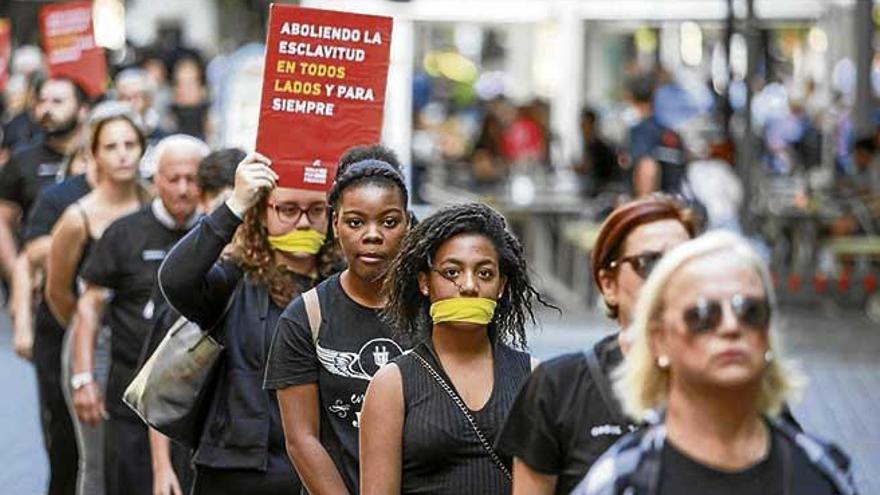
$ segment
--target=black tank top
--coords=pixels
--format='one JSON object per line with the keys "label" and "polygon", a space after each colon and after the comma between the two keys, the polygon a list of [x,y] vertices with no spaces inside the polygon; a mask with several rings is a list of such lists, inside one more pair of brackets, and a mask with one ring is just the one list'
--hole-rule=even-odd
{"label": "black tank top", "polygon": [[[403,431],[402,474],[402,494],[430,493],[435,494],[474,495],[502,494],[511,493],[511,484],[483,447],[463,413],[444,390],[411,353],[402,356],[395,361],[402,375],[405,415]],[[522,383],[530,373],[530,359],[528,354],[514,350],[504,344],[496,344],[494,352],[494,385],[489,400],[481,410],[470,412],[487,440],[493,443]],[[440,365],[432,348],[421,343],[413,352],[417,352],[452,386],[451,382]]]}

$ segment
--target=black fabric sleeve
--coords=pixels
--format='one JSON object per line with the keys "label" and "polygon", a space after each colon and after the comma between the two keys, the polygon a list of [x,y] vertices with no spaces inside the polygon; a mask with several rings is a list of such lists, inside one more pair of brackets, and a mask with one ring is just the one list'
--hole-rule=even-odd
{"label": "black fabric sleeve", "polygon": [[21,181],[20,160],[14,155],[5,166],[0,169],[0,199],[12,202],[21,206],[23,201],[21,196],[22,192]]}
{"label": "black fabric sleeve", "polygon": [[54,225],[63,213],[63,209],[54,201],[54,197],[40,192],[29,214],[26,224],[23,238],[23,242],[26,243],[43,236],[49,235]]}
{"label": "black fabric sleeve", "polygon": [[241,221],[226,205],[224,203],[209,215],[201,219],[198,224],[171,249],[159,269],[158,282],[163,295],[173,309],[203,328],[212,328],[223,314],[228,300],[241,277],[241,272],[234,264],[218,260],[224,248],[228,245]]}
{"label": "black fabric sleeve", "polygon": [[270,390],[283,389],[292,386],[318,382],[318,357],[305,310],[305,305],[301,297],[297,297],[288,307],[279,319],[269,353],[263,387]]}
{"label": "black fabric sleeve", "polygon": [[116,290],[119,278],[119,270],[121,266],[120,255],[120,249],[125,249],[127,245],[125,232],[123,227],[117,220],[106,229],[101,238],[95,242],[86,260],[80,275],[82,279],[89,283]]}
{"label": "black fabric sleeve", "polygon": [[514,402],[496,441],[496,450],[510,458],[517,457],[533,469],[545,474],[561,474],[564,458],[564,447],[557,434],[559,430],[556,425],[556,412],[559,408],[557,388],[543,365],[539,365],[525,382]]}

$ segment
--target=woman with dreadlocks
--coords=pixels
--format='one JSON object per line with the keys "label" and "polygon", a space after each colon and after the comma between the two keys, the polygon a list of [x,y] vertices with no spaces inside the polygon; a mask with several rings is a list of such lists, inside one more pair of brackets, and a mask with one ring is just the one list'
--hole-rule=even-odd
{"label": "woman with dreadlocks", "polygon": [[[225,346],[224,358],[210,397],[207,415],[193,459],[196,472],[192,494],[285,494],[298,491],[300,482],[286,455],[283,433],[275,395],[262,389],[263,370],[276,322],[287,303],[336,269],[324,241],[328,223],[326,191],[277,186],[278,177],[268,158],[253,152],[237,165],[232,196],[198,223],[168,254],[158,273],[159,287],[171,306],[188,319],[213,332]],[[166,481],[156,487],[156,493],[182,494],[176,480]]]}
{"label": "woman with dreadlocks", "polygon": [[411,222],[407,213],[408,193],[394,154],[387,150],[384,158],[365,156],[363,160],[340,167],[328,198],[332,211],[332,227],[349,267],[340,274],[330,278],[289,305],[280,319],[268,361],[264,387],[277,390],[288,452],[308,493],[319,494],[358,493],[358,431],[360,411],[367,385],[374,374],[391,359],[402,354],[406,346],[393,338],[392,331],[378,316],[387,302],[381,291],[390,264]]}
{"label": "woman with dreadlocks", "polygon": [[417,342],[415,349],[382,369],[369,386],[361,418],[361,493],[499,494],[511,492],[510,460],[498,457],[491,444],[521,385],[530,372],[529,354],[512,349],[526,347],[525,324],[534,320],[532,300],[543,302],[531,284],[521,245],[506,227],[504,217],[482,203],[447,207],[424,220],[406,238],[385,287],[388,300],[385,315],[398,331]]}

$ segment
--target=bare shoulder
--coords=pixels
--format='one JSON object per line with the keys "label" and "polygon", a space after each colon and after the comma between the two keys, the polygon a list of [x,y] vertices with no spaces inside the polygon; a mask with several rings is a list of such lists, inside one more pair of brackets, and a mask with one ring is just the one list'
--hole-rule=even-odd
{"label": "bare shoulder", "polygon": [[399,367],[394,363],[388,363],[381,368],[373,377],[368,388],[368,394],[371,396],[379,396],[386,400],[396,398],[402,398],[402,376]]}
{"label": "bare shoulder", "polygon": [[85,226],[80,209],[81,208],[78,204],[74,203],[67,208],[62,215],[53,229],[52,233],[53,239],[57,239],[66,245],[70,242],[75,242],[84,238],[85,234]]}

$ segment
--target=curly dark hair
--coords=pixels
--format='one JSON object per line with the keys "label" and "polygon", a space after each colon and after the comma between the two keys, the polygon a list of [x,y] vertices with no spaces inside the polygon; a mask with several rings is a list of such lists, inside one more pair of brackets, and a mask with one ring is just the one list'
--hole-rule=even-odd
{"label": "curly dark hair", "polygon": [[[249,209],[245,214],[242,223],[237,230],[225,258],[237,264],[248,276],[266,287],[273,302],[282,307],[286,307],[292,299],[309,287],[302,287],[298,284],[296,275],[284,265],[275,262],[272,248],[268,241],[268,232],[262,220],[267,210],[266,198],[270,191],[265,191],[255,206]],[[323,279],[340,270],[342,263],[338,255],[331,245],[325,243],[317,255],[318,278]]]}
{"label": "curly dark hair", "polygon": [[391,265],[384,289],[388,302],[383,312],[383,318],[397,331],[415,340],[428,337],[432,324],[429,311],[431,301],[421,293],[418,282],[418,274],[431,271],[430,263],[440,246],[449,239],[460,234],[478,234],[490,239],[499,255],[499,269],[507,281],[506,289],[499,300],[493,319],[489,325],[489,337],[520,348],[526,348],[525,324],[529,321],[536,323],[532,304],[535,299],[546,307],[557,308],[544,300],[531,283],[529,272],[521,244],[508,229],[504,216],[484,204],[472,203],[446,207],[427,217],[409,232],[403,240],[401,250]]}

